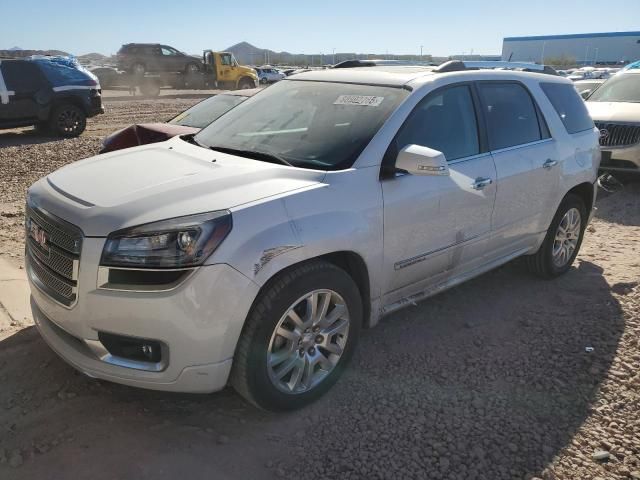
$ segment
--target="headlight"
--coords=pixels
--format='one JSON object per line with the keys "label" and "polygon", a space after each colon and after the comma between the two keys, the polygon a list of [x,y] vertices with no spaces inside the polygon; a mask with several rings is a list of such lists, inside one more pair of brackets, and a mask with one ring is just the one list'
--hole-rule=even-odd
{"label": "headlight", "polygon": [[230,231],[232,227],[231,213],[227,211],[213,212],[175,218],[142,225],[117,231],[109,235],[102,254],[101,265],[121,267],[176,268],[197,266],[201,264],[213,253]]}

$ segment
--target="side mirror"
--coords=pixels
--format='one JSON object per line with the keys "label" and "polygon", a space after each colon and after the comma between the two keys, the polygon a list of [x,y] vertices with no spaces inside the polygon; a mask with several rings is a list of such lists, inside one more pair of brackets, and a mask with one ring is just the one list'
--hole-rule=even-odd
{"label": "side mirror", "polygon": [[398,170],[403,170],[413,175],[423,175],[446,176],[450,174],[445,156],[442,152],[426,147],[414,144],[410,144],[401,149],[396,159],[395,166]]}
{"label": "side mirror", "polygon": [[583,90],[580,94],[582,98],[582,99],[586,100],[591,93],[593,91],[590,89],[586,89],[588,90]]}

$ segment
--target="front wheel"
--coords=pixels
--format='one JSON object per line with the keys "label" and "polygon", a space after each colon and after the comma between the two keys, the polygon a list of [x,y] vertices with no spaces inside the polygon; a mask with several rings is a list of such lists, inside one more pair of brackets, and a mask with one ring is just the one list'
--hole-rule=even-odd
{"label": "front wheel", "polygon": [[253,80],[247,79],[242,79],[239,83],[239,89],[250,89],[255,88],[255,84]]}
{"label": "front wheel", "polygon": [[257,406],[269,410],[292,410],[304,406],[320,397],[336,382],[351,357],[358,339],[362,320],[362,305],[358,288],[350,276],[340,268],[323,261],[312,261],[292,268],[281,274],[264,289],[256,300],[247,320],[236,350],[230,382],[240,394]]}
{"label": "front wheel", "polygon": [[544,278],[554,278],[568,271],[575,259],[579,251],[583,238],[587,220],[587,214],[584,202],[579,196],[570,193],[562,201],[549,227],[542,245],[536,254],[526,257],[527,265],[532,272]]}
{"label": "front wheel", "polygon": [[263,77],[259,80],[260,84],[265,85],[269,82],[268,81],[266,77]]}

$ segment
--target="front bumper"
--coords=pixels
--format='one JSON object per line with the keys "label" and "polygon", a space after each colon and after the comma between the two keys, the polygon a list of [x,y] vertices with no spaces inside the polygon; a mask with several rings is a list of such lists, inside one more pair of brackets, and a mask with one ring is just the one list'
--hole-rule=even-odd
{"label": "front bumper", "polygon": [[640,144],[620,147],[601,147],[602,157],[600,165],[600,169],[606,171],[615,171],[640,173]]}
{"label": "front bumper", "polygon": [[[246,317],[259,287],[246,277],[227,265],[214,265],[201,267],[176,288],[166,292],[128,292],[97,289],[97,263],[92,263],[99,239],[88,239],[83,248],[78,287],[78,301],[71,309],[54,301],[30,280],[32,296],[31,303],[34,320],[42,336],[54,351],[75,368],[92,377],[138,387],[158,390],[205,393],[220,390],[226,385],[236,344]],[[153,339],[166,346],[161,368],[145,368],[130,362],[98,355],[95,348],[100,332],[138,338]]]}

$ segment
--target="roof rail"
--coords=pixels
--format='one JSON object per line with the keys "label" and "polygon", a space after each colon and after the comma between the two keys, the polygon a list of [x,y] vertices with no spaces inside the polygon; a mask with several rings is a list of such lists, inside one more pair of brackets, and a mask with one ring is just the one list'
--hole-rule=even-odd
{"label": "roof rail", "polygon": [[400,60],[374,59],[364,59],[360,60],[356,59],[346,60],[336,64],[331,68],[348,68],[363,67],[386,66],[436,66],[432,62],[422,61]]}
{"label": "roof rail", "polygon": [[453,61],[446,62],[437,67],[434,71],[441,73],[470,70],[485,69],[505,69],[531,71],[546,73],[551,73],[555,74],[555,70],[548,66],[533,63],[519,62],[495,61],[469,61],[451,60]]}

